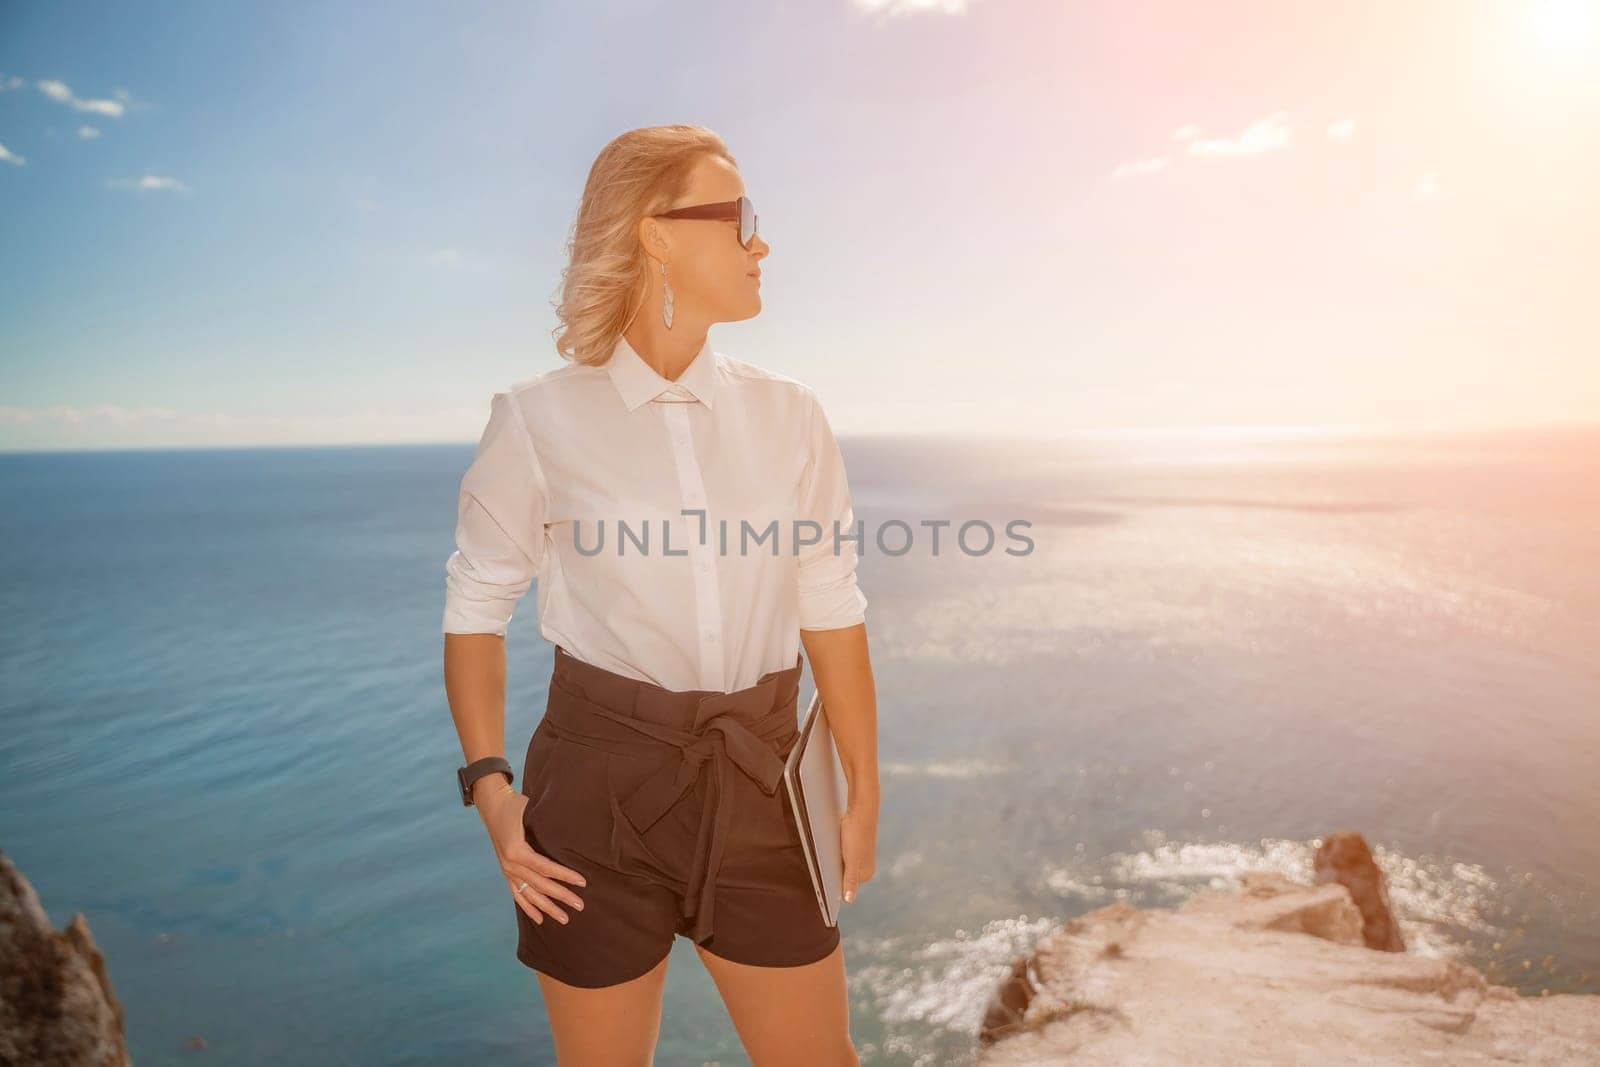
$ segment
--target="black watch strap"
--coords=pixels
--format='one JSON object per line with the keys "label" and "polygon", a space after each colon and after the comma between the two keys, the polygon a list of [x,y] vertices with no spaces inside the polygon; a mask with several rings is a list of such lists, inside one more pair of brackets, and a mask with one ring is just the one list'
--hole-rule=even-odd
{"label": "black watch strap", "polygon": [[502,756],[487,756],[458,768],[458,777],[463,805],[473,806],[472,787],[476,780],[487,774],[500,773],[505,775],[509,784],[514,784],[514,777],[511,763]]}

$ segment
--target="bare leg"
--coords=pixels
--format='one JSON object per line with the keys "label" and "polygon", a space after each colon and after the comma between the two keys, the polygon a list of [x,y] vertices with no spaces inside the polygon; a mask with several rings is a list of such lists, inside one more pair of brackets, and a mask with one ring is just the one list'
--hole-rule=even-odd
{"label": "bare leg", "polygon": [[536,971],[552,1030],[559,1067],[651,1067],[662,1014],[662,997],[670,953],[651,970],[638,978],[603,988],[585,988],[570,985]]}
{"label": "bare leg", "polygon": [[753,966],[725,960],[696,945],[696,949],[717,986],[747,1054],[757,1067],[858,1067],[859,1061],[848,1033],[849,1012],[842,942],[831,954],[814,963],[792,967]]}

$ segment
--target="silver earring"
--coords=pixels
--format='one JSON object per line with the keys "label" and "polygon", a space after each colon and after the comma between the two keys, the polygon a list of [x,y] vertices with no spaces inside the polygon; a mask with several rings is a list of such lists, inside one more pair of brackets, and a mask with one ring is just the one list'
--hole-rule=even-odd
{"label": "silver earring", "polygon": [[663,293],[662,317],[666,328],[670,329],[672,326],[674,306],[674,298],[673,291],[667,279],[667,264],[664,260],[661,265]]}

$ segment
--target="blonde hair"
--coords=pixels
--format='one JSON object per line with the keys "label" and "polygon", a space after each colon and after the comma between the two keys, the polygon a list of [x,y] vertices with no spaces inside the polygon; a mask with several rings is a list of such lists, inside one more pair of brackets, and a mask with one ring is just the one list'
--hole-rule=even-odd
{"label": "blonde hair", "polygon": [[644,301],[651,262],[637,236],[640,219],[666,210],[685,193],[693,166],[705,155],[719,156],[738,166],[719,136],[701,125],[675,124],[632,129],[615,138],[602,149],[591,167],[567,244],[568,264],[562,272],[561,299],[554,307],[561,324],[554,332],[557,350],[565,358],[588,365],[602,365]]}

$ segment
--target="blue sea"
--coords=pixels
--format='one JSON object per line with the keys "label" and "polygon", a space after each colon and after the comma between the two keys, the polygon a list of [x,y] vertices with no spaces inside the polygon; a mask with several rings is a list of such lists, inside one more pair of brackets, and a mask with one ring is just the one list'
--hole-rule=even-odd
{"label": "blue sea", "polygon": [[[1600,426],[1445,433],[1089,434],[1047,442],[843,438],[857,509],[870,535],[898,518],[916,535],[903,556],[865,547],[860,570],[879,696],[883,799],[877,874],[841,918],[857,1046],[866,1064],[968,1063],[985,999],[1010,960],[1069,918],[1116,900],[1163,908],[1262,868],[1306,879],[1321,835],[1355,829],[1377,850],[1411,951],[1458,957],[1527,995],[1600,990]],[[515,959],[515,915],[479,819],[454,794],[460,754],[441,680],[443,564],[452,547],[457,482],[473,451],[469,445],[1,455],[0,847],[32,883],[57,928],[81,911],[106,956],[137,1065],[193,1064],[197,1037],[209,1062],[352,1064],[554,1063],[536,977]],[[680,938],[670,963],[658,1064],[749,1063],[692,945]],[[552,651],[537,635],[531,593],[509,632],[508,753],[520,754],[542,710]],[[996,550],[968,555],[953,546],[954,527],[977,518],[1001,534]],[[1007,555],[1006,522],[1025,519],[1032,552]],[[937,556],[920,521],[949,519]]]}

